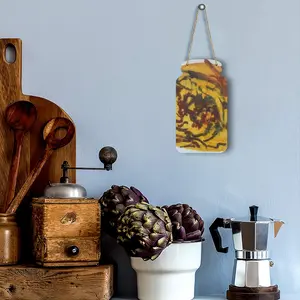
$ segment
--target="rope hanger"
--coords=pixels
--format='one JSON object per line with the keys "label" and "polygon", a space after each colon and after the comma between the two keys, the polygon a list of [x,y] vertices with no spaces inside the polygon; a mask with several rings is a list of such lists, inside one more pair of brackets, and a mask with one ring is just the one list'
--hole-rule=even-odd
{"label": "rope hanger", "polygon": [[210,29],[207,11],[206,6],[205,4],[202,4],[198,5],[196,14],[195,19],[193,25],[192,33],[191,38],[188,49],[187,62],[186,64],[188,65],[189,64],[191,52],[197,25],[199,17],[199,13],[200,11],[204,12],[205,22],[210,45],[213,57],[213,58],[215,61],[215,62],[217,66],[217,61],[215,53],[214,46]]}

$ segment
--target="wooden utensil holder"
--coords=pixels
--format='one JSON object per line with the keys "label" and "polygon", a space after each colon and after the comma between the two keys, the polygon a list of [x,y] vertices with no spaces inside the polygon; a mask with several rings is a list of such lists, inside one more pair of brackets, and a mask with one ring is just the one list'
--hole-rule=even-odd
{"label": "wooden utensil holder", "polygon": [[34,198],[32,202],[33,240],[33,252],[36,264],[47,267],[70,266],[85,266],[98,265],[101,253],[100,248],[100,221],[101,217],[99,201],[94,199],[58,199]]}

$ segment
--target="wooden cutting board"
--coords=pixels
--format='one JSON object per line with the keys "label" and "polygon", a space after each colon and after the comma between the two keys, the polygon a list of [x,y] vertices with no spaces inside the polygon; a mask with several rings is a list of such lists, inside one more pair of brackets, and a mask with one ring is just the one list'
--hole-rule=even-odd
{"label": "wooden cutting board", "polygon": [[[0,168],[1,172],[0,181],[0,208],[6,193],[8,176],[10,167],[13,144],[13,133],[6,123],[4,117],[4,113],[7,106],[11,103],[18,100],[26,100],[31,102],[36,106],[38,114],[37,120],[33,128],[29,134],[26,134],[21,155],[21,159],[16,192],[24,182],[31,169],[34,169],[35,164],[42,154],[45,146],[42,137],[42,131],[44,126],[47,121],[54,117],[65,117],[71,119],[63,109],[54,103],[46,99],[37,96],[25,95],[22,92],[22,41],[19,39],[0,39],[0,158]],[[72,167],[76,165],[76,134],[69,145],[55,151],[43,169],[30,191],[31,196],[41,196],[48,182],[59,182],[62,173],[61,165],[66,159]],[[13,63],[6,62],[6,49],[9,45],[15,47],[16,57]],[[70,182],[76,182],[76,175],[75,170],[70,170]]]}

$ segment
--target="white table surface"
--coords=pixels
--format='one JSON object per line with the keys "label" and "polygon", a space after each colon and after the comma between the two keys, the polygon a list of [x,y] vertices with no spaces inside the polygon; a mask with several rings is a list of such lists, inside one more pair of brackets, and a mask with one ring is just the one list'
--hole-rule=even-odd
{"label": "white table surface", "polygon": [[[221,296],[203,296],[201,297],[197,297],[193,300],[226,300],[226,298]],[[282,294],[280,300],[300,300],[300,296],[299,294],[295,295],[288,295]],[[112,298],[112,300],[136,300],[138,299],[134,299],[116,298]]]}

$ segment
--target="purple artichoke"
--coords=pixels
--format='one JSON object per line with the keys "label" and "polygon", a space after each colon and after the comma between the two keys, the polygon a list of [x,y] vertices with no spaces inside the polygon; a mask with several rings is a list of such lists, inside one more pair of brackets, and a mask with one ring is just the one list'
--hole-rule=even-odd
{"label": "purple artichoke", "polygon": [[117,240],[126,250],[131,257],[140,257],[144,260],[155,260],[167,246],[171,244],[173,240],[172,233],[172,226],[171,221],[165,209],[153,206],[145,202],[143,202],[126,208],[125,211],[118,220],[117,232],[118,232]]}
{"label": "purple artichoke", "polygon": [[118,219],[128,206],[134,205],[141,202],[149,203],[147,199],[137,188],[133,187],[128,188],[127,186],[123,186],[113,185],[110,189],[105,192],[100,199],[100,201],[102,212],[102,224],[106,232],[112,236],[116,237],[117,230],[116,225],[117,227],[117,221]]}
{"label": "purple artichoke", "polygon": [[173,237],[174,241],[182,242],[187,241],[197,241],[202,240],[202,236],[204,231],[204,222],[197,212],[193,208],[186,204],[177,204],[169,206],[164,206],[171,220],[172,224]]}

